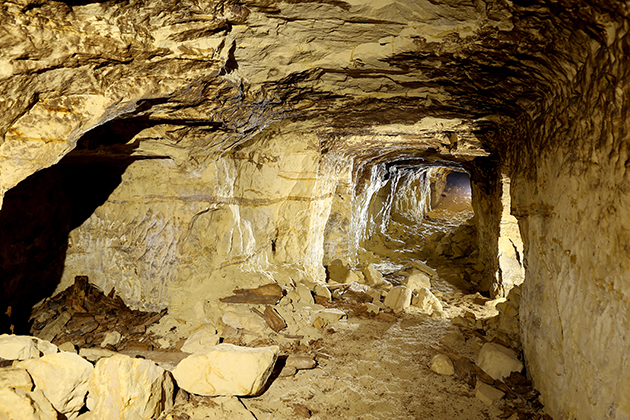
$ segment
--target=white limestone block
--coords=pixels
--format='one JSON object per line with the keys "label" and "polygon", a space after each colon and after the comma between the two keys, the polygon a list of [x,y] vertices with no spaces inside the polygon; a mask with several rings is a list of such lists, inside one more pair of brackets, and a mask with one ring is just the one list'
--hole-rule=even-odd
{"label": "white limestone block", "polygon": [[494,379],[502,379],[510,375],[511,372],[521,372],[524,367],[512,350],[496,343],[485,343],[479,353],[477,361],[478,366]]}
{"label": "white limestone block", "polygon": [[403,309],[409,307],[411,303],[412,294],[412,290],[404,286],[396,286],[388,293],[383,303],[387,307],[394,309]]}
{"label": "white limestone block", "polygon": [[379,285],[379,284],[383,283],[383,275],[371,264],[367,264],[362,270],[363,276],[364,274],[366,284],[373,286]]}
{"label": "white limestone block", "polygon": [[110,345],[114,346],[118,344],[122,338],[122,335],[117,331],[109,331],[105,336],[101,344],[101,347],[106,347],[104,346]]}
{"label": "white limestone block", "polygon": [[416,273],[418,274],[413,274],[402,281],[402,284],[406,286],[412,290],[412,291],[417,292],[422,288],[426,288],[430,290],[431,286],[431,282],[429,276],[423,273]]}
{"label": "white limestone block", "polygon": [[95,348],[81,348],[79,351],[79,355],[85,359],[94,363],[103,358],[111,357],[119,353],[107,349],[99,348],[93,347]]}
{"label": "white limestone block", "polygon": [[443,354],[438,354],[432,359],[430,369],[438,374],[447,375],[452,375],[455,373],[454,366],[450,358]]}
{"label": "white limestone block", "polygon": [[36,337],[4,334],[0,336],[0,358],[8,360],[22,360],[39,357],[42,355],[56,353],[58,350],[57,346],[49,342]]}
{"label": "white limestone block", "polygon": [[20,389],[26,391],[31,391],[33,388],[33,382],[31,377],[25,369],[19,368],[8,367],[6,368],[0,368],[0,388],[13,388]]}
{"label": "white limestone block", "polygon": [[316,296],[322,297],[326,299],[327,301],[331,301],[332,297],[331,293],[329,289],[323,285],[319,284],[317,284],[314,289],[314,292]]}
{"label": "white limestone block", "polygon": [[172,373],[179,387],[193,394],[211,396],[236,396],[257,395],[263,388],[272,371],[277,359],[279,350],[278,346],[259,348],[253,348],[241,347],[230,344],[220,344],[202,353],[196,353],[181,361]]}
{"label": "white limestone block", "polygon": [[314,300],[311,291],[307,285],[300,283],[296,285],[296,291],[300,297],[299,301],[305,305],[310,305],[314,304]]}
{"label": "white limestone block", "polygon": [[19,362],[17,366],[26,369],[32,378],[35,385],[35,390],[41,390],[57,411],[65,415],[68,419],[72,419],[78,415],[79,410],[83,407],[88,388],[88,380],[94,368],[92,364],[75,353],[63,352],[44,356],[38,359],[30,359]]}
{"label": "white limestone block", "polygon": [[78,354],[76,347],[69,341],[68,341],[59,345],[59,351],[75,353],[76,354]]}
{"label": "white limestone block", "polygon": [[419,308],[421,312],[427,315],[431,315],[436,312],[439,313],[443,312],[443,307],[441,303],[433,293],[428,289],[422,286],[417,292],[418,296],[418,300],[414,304],[415,307]]}
{"label": "white limestone block", "polygon": [[89,390],[87,405],[95,419],[123,419],[146,420],[155,418],[163,411],[171,408],[173,404],[173,397],[174,385],[169,373],[151,361],[142,359],[137,359],[118,354],[98,361],[88,384]]}
{"label": "white limestone block", "polygon": [[223,323],[236,329],[242,329],[257,333],[262,333],[269,329],[264,319],[250,310],[248,306],[244,305],[231,305],[225,309],[222,318]]}
{"label": "white limestone block", "polygon": [[335,322],[343,318],[347,317],[347,314],[343,311],[339,309],[333,308],[328,308],[319,310],[313,312],[312,317],[313,318],[321,317],[324,320],[328,322]]}
{"label": "white limestone block", "polygon": [[41,391],[28,392],[21,389],[7,388],[0,388],[0,419],[5,420],[56,420],[58,416],[54,408]]}
{"label": "white limestone block", "polygon": [[505,393],[481,381],[477,381],[475,392],[475,396],[481,401],[488,405],[492,405],[494,402],[499,400],[504,397]]}
{"label": "white limestone block", "polygon": [[202,352],[209,348],[219,344],[220,336],[212,325],[205,325],[190,335],[180,350],[187,353],[193,353]]}

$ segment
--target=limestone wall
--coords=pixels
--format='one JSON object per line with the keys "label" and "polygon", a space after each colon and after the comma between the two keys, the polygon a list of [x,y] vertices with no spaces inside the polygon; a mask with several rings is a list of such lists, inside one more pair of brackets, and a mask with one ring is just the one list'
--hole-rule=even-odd
{"label": "limestone wall", "polygon": [[577,67],[565,66],[555,79],[566,81],[551,94],[544,112],[525,136],[530,145],[513,151],[512,195],[514,212],[519,219],[525,246],[526,275],[520,309],[521,329],[527,369],[544,398],[545,407],[555,419],[625,419],[630,417],[630,337],[628,333],[630,324],[630,210],[628,148],[630,144],[628,87],[630,82],[627,66],[621,64],[620,59],[630,47],[627,24],[608,26],[608,37],[598,42],[590,37],[583,61],[575,61]]}
{"label": "limestone wall", "polygon": [[335,183],[324,183],[318,178],[319,152],[317,138],[313,135],[277,134],[272,131],[215,160],[209,159],[193,166],[178,167],[170,160],[142,160],[131,164],[122,176],[122,181],[105,202],[82,225],[70,232],[65,268],[58,291],[72,284],[75,275],[87,274],[91,281],[108,292],[113,286],[129,304],[149,309],[156,309],[168,305],[174,310],[228,294],[235,287],[254,286],[275,279],[281,282],[306,278],[313,280],[321,276],[321,241],[330,206],[330,199]]}

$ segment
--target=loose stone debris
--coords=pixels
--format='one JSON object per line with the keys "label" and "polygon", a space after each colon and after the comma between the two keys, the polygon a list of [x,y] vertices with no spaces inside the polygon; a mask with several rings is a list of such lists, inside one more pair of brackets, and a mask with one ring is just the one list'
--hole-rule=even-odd
{"label": "loose stone debris", "polygon": [[[37,337],[6,335],[0,337],[0,393],[11,405],[0,403],[0,412],[11,418],[47,419],[52,411],[71,419],[87,420],[114,418],[176,420],[197,418],[276,418],[358,418],[364,412],[351,405],[345,414],[336,408],[345,406],[337,396],[327,395],[339,386],[345,400],[365,401],[366,396],[344,387],[355,383],[364,388],[391,375],[408,376],[405,351],[412,355],[421,344],[402,345],[383,352],[376,350],[391,331],[410,343],[422,336],[413,329],[440,331],[440,345],[425,346],[424,376],[414,378],[410,385],[398,385],[387,392],[400,392],[424,380],[433,381],[433,388],[444,381],[459,382],[466,404],[490,411],[490,418],[549,419],[530,381],[523,375],[518,336],[518,307],[520,290],[517,286],[507,298],[492,301],[478,294],[473,295],[433,293],[428,269],[417,263],[424,269],[404,285],[393,285],[387,278],[374,274],[374,270],[364,267],[363,283],[300,284],[293,289],[270,283],[253,289],[236,289],[233,295],[220,299],[223,315],[216,324],[201,325],[177,344],[164,347],[162,339],[146,329],[169,315],[165,312],[145,313],[128,309],[113,292],[106,296],[80,276],[68,290],[39,304],[33,311],[34,333],[53,339],[52,343]],[[391,398],[384,394],[379,404],[383,419],[400,409],[384,403]],[[364,329],[376,332],[374,346],[352,331]],[[404,409],[414,418],[430,416],[414,405]],[[379,356],[404,357],[395,365]],[[357,362],[360,372],[351,373]],[[354,353],[356,348],[364,348],[360,354]],[[335,270],[344,267],[337,261]],[[336,379],[348,372],[345,380]]]}

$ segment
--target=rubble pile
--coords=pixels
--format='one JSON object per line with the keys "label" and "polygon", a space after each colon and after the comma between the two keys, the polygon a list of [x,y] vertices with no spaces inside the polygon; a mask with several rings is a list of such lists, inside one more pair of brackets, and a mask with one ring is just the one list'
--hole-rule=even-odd
{"label": "rubble pile", "polygon": [[152,350],[156,344],[150,334],[146,334],[147,328],[158,321],[167,313],[166,309],[160,312],[145,312],[129,309],[113,288],[107,296],[89,281],[87,276],[77,276],[72,286],[51,298],[46,299],[34,307],[30,319],[33,323],[30,332],[34,336],[57,345],[69,343],[78,348],[87,348],[99,346],[114,351],[119,351],[130,348]]}

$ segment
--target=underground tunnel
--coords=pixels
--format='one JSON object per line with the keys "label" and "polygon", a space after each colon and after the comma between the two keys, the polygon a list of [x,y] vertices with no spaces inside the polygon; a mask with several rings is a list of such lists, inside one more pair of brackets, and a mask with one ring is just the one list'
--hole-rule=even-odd
{"label": "underground tunnel", "polygon": [[0,417],[20,419],[183,419],[206,418],[286,419],[624,419],[630,417],[629,304],[628,90],[629,12],[626,2],[595,0],[474,1],[452,0],[319,1],[315,0],[88,1],[14,0],[0,4],[0,321]]}

